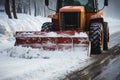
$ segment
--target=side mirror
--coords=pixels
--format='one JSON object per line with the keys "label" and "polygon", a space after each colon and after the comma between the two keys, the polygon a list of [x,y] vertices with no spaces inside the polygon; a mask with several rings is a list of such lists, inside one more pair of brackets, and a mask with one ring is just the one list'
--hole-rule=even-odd
{"label": "side mirror", "polygon": [[108,0],[105,0],[104,3],[105,6],[108,6]]}
{"label": "side mirror", "polygon": [[48,6],[49,4],[49,0],[45,0],[45,5]]}

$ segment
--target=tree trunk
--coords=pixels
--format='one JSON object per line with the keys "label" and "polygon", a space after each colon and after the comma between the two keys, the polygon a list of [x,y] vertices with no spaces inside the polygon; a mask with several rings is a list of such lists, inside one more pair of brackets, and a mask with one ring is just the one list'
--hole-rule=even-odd
{"label": "tree trunk", "polygon": [[6,13],[8,16],[8,18],[12,19],[12,16],[10,10],[9,0],[5,0],[5,9]]}
{"label": "tree trunk", "polygon": [[17,18],[16,11],[15,0],[12,0],[12,5],[13,15],[16,20]]}
{"label": "tree trunk", "polygon": [[29,15],[31,15],[31,0],[29,0]]}
{"label": "tree trunk", "polygon": [[17,11],[17,13],[22,13],[22,7],[21,9],[20,4],[18,4]]}
{"label": "tree trunk", "polygon": [[35,0],[34,3],[34,16],[37,16],[37,12],[36,14],[37,9],[36,11],[37,5]]}
{"label": "tree trunk", "polygon": [[22,13],[22,1],[20,0],[16,0],[17,6],[17,7],[16,10],[17,8],[17,13]]}

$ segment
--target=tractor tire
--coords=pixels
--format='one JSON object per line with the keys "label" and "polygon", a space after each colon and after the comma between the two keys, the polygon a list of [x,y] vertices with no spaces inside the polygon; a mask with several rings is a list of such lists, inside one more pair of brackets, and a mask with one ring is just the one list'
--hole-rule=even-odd
{"label": "tractor tire", "polygon": [[104,22],[104,28],[103,26],[104,30],[104,41],[103,50],[108,50],[108,46],[109,38],[109,30],[108,23],[106,22]]}
{"label": "tractor tire", "polygon": [[97,23],[95,25],[95,23],[91,25],[90,28],[90,29],[89,33],[90,31],[89,35],[89,39],[91,43],[91,54],[101,54],[102,50],[101,45],[101,26],[102,28],[101,24]]}
{"label": "tractor tire", "polygon": [[41,28],[42,33],[43,32],[47,32],[54,31],[53,24],[54,23],[48,22],[47,22],[43,24]]}

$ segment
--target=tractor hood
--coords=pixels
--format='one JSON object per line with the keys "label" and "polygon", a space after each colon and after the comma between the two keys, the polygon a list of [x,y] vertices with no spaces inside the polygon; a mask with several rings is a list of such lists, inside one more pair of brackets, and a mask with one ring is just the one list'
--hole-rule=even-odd
{"label": "tractor hood", "polygon": [[62,7],[59,11],[60,13],[59,17],[60,21],[59,19],[60,23],[59,21],[60,25],[61,27],[62,25],[62,30],[68,30],[66,29],[73,30],[82,31],[85,24],[85,10],[84,6],[64,6],[66,7]]}
{"label": "tractor hood", "polygon": [[64,6],[66,7],[62,7],[60,10],[60,12],[85,12],[85,10],[84,6]]}

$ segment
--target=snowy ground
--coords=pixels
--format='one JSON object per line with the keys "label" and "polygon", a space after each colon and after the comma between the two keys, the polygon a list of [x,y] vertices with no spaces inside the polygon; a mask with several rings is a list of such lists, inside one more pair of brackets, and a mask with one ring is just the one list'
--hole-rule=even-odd
{"label": "snowy ground", "polygon": [[[89,65],[87,64],[82,64],[91,58],[89,57],[87,57],[87,52],[85,48],[80,50],[72,51],[62,51],[64,52],[58,51],[53,51],[55,52],[48,51],[44,51],[39,49],[35,49],[19,47],[14,47],[14,43],[15,41],[14,37],[15,31],[20,31],[24,30],[33,31],[39,31],[41,28],[42,23],[43,23],[46,21],[50,21],[50,19],[41,17],[40,16],[36,17],[34,17],[27,15],[23,14],[19,14],[19,18],[18,20],[12,19],[14,20],[7,19],[6,15],[4,13],[0,13],[0,80],[57,80],[57,79],[59,80],[60,77],[64,77],[64,75],[81,67],[82,69],[85,65]],[[119,20],[108,18],[105,19],[110,22],[110,34],[113,34],[120,31],[120,28],[118,28],[120,21],[120,20]],[[115,27],[117,28],[114,28]]]}

